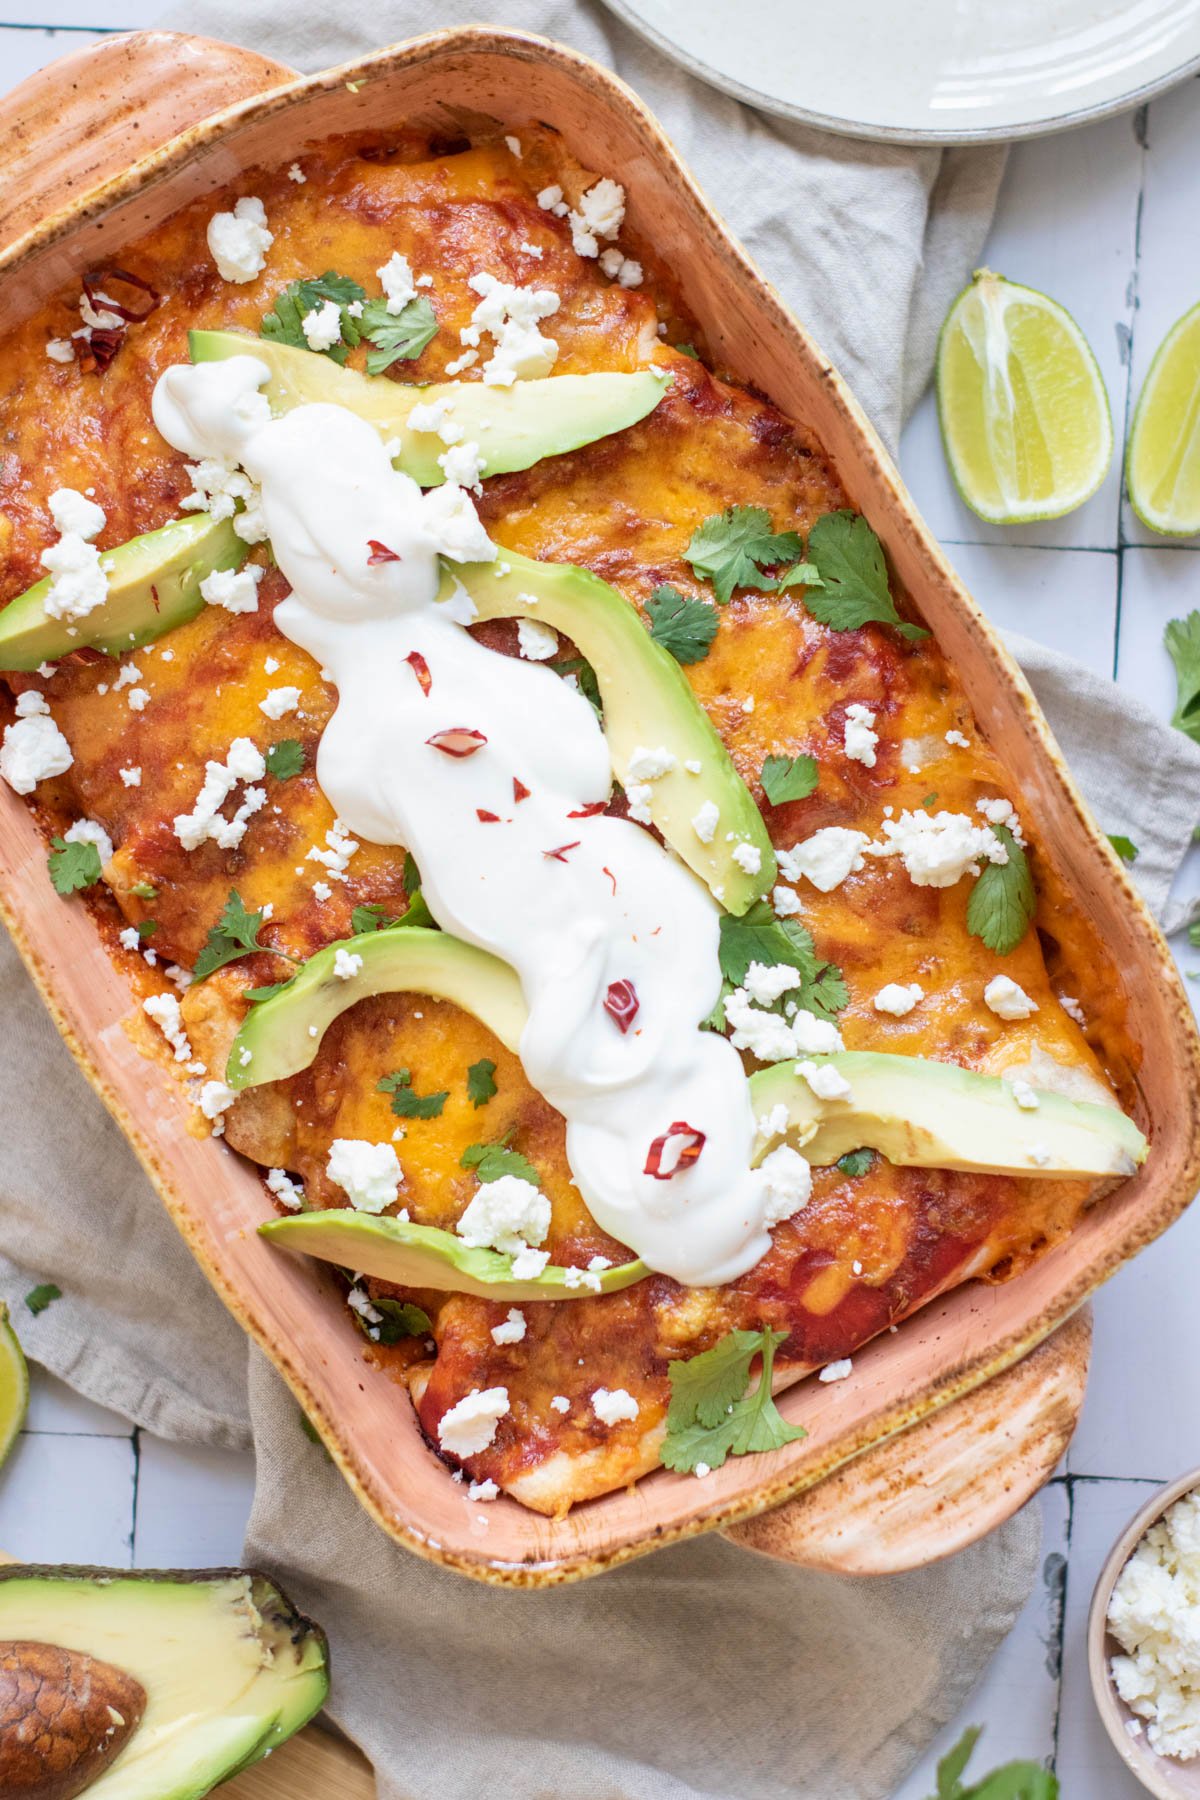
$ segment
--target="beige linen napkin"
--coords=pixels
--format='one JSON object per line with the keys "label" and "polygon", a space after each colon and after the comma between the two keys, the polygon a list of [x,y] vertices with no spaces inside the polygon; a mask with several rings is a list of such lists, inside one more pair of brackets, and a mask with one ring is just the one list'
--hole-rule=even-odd
{"label": "beige linen napkin", "polygon": [[[485,1590],[394,1549],[359,1509],[320,1449],[304,1436],[295,1404],[265,1361],[243,1339],[203,1281],[116,1130],[75,1071],[6,940],[0,943],[0,1115],[8,1122],[0,1166],[0,1284],[31,1354],[86,1394],[151,1430],[183,1441],[255,1446],[259,1476],[246,1553],[272,1568],[331,1632],[335,1674],[330,1710],[374,1759],[388,1800],[689,1800],[882,1800],[936,1729],[954,1714],[1020,1608],[1035,1571],[1039,1538],[1036,1507],[954,1561],[914,1575],[866,1582],[790,1570],[712,1538],[674,1548],[580,1587],[537,1594]],[[980,252],[1003,160],[998,153],[911,151],[844,143],[758,114],[699,85],[588,0],[490,0],[486,20],[559,36],[614,68],[645,96],[747,244],[849,378],[890,442],[930,367],[935,325]],[[1200,793],[1200,750],[1073,665],[1029,645],[1029,672],[1109,830],[1135,826],[1153,902],[1160,904],[1193,822],[1184,795]],[[286,5],[283,0],[197,0],[165,23],[240,42],[309,70],[434,26],[480,20],[458,0],[384,0],[368,9]],[[65,1298],[34,1319],[20,1302],[35,1280],[56,1280]],[[1110,748],[1119,737],[1136,748],[1114,764]]]}

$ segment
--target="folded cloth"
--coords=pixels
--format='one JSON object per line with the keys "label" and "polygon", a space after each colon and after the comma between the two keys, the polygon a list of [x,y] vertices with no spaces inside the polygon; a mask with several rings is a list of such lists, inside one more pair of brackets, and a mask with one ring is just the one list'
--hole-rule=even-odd
{"label": "folded cloth", "polygon": [[[1035,1573],[1039,1536],[1036,1507],[952,1561],[911,1575],[867,1582],[790,1569],[711,1538],[669,1549],[582,1586],[533,1594],[481,1588],[395,1549],[360,1510],[321,1450],[304,1436],[295,1404],[265,1361],[246,1344],[202,1279],[116,1129],[80,1079],[7,941],[0,941],[0,999],[8,1029],[0,1062],[0,1102],[9,1125],[0,1189],[0,1282],[31,1355],[89,1396],[162,1435],[203,1444],[254,1444],[259,1468],[247,1556],[272,1568],[331,1632],[335,1674],[331,1711],[375,1761],[384,1800],[451,1800],[483,1791],[499,1800],[691,1800],[882,1800],[939,1726],[954,1714],[1019,1610]],[[754,112],[696,82],[588,0],[490,0],[486,20],[557,36],[618,70],[654,108],[725,214],[852,384],[893,446],[904,410],[929,375],[936,323],[980,253],[1003,160],[996,151],[942,152],[849,144]],[[1025,645],[1029,675],[1108,827],[1137,826],[1140,876],[1157,905],[1188,841],[1192,817],[1178,794],[1196,791],[1200,751],[1105,684],[1053,654]],[[164,24],[241,42],[309,70],[425,29],[480,19],[462,0],[383,0],[367,10],[285,6],[278,0],[195,0]],[[34,1319],[20,1303],[30,1285],[54,1279],[65,1298]],[[1136,756],[1116,748],[1136,732]]]}

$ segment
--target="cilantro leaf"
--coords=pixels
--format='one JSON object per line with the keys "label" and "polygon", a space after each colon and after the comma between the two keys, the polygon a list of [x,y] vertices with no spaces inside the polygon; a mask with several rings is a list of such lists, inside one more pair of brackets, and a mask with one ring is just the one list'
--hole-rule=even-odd
{"label": "cilantro leaf", "polygon": [[267,948],[258,941],[258,934],[264,923],[263,911],[247,912],[236,889],[231,891],[217,925],[209,930],[205,944],[200,952],[193,970],[193,980],[201,981],[218,969],[246,955]]}
{"label": "cilantro leaf", "polygon": [[417,927],[428,929],[439,929],[419,887],[410,897],[408,907],[398,920],[393,921],[394,928]]}
{"label": "cilantro leaf", "polygon": [[821,516],[812,527],[808,541],[808,557],[818,570],[821,586],[804,600],[812,616],[836,630],[853,630],[869,623],[889,624],[910,640],[922,639],[930,635],[925,628],[902,621],[891,596],[887,569],[880,541],[864,517],[846,509]]}
{"label": "cilantro leaf", "polygon": [[1058,1800],[1059,1786],[1056,1776],[1039,1764],[1027,1761],[1011,1762],[993,1771],[969,1787],[963,1785],[962,1777],[981,1733],[981,1727],[970,1727],[959,1741],[939,1762],[937,1768],[937,1792],[930,1800]]}
{"label": "cilantro leaf", "polygon": [[[788,1334],[767,1329],[761,1332],[735,1330],[708,1351],[670,1366],[671,1397],[667,1418],[667,1431],[661,1454],[664,1465],[678,1471],[694,1471],[700,1463],[719,1468],[730,1454],[741,1455],[778,1449],[807,1435],[803,1428],[791,1426],[779,1415],[770,1391],[775,1350]],[[753,1392],[746,1394],[754,1355],[762,1355],[761,1377]]]}
{"label": "cilantro leaf", "polygon": [[920,803],[921,807],[928,811],[937,803],[939,796],[937,791],[933,791],[922,799]]}
{"label": "cilantro leaf", "polygon": [[48,857],[48,869],[51,882],[57,893],[65,897],[78,890],[84,889],[100,881],[102,866],[98,848],[94,843],[67,841],[57,836],[52,839],[53,848]]}
{"label": "cilantro leaf", "polygon": [[486,1144],[478,1143],[468,1146],[460,1158],[460,1167],[473,1171],[480,1183],[488,1183],[506,1175],[514,1175],[540,1187],[540,1174],[522,1154],[508,1147],[507,1137],[499,1141]]}
{"label": "cilantro leaf", "polygon": [[441,1116],[449,1090],[421,1097],[411,1090],[411,1072],[405,1067],[382,1078],[377,1084],[376,1091],[391,1094],[391,1108],[396,1117],[404,1118],[427,1119]]}
{"label": "cilantro leaf", "polygon": [[803,553],[802,541],[794,531],[776,533],[766,508],[735,505],[704,520],[694,533],[684,554],[697,576],[711,580],[719,603],[727,605],[736,587],[751,588],[774,592],[780,584],[775,576],[765,573],[765,566],[799,562]]}
{"label": "cilantro leaf", "polygon": [[360,935],[392,926],[398,923],[397,916],[389,914],[384,906],[377,904],[361,904],[353,908],[351,916],[352,931],[354,935]]}
{"label": "cilantro leaf", "polygon": [[150,883],[140,882],[133,885],[130,892],[137,897],[146,900],[152,900],[158,898],[158,889]]}
{"label": "cilantro leaf", "polygon": [[683,354],[693,360],[700,360],[699,353],[693,345],[689,343],[681,343],[672,347],[678,352]]}
{"label": "cilantro leaf", "polygon": [[751,961],[769,965],[785,964],[796,969],[801,976],[801,986],[781,997],[776,1009],[789,999],[818,1014],[833,1015],[847,1004],[849,995],[840,972],[834,965],[819,963],[810,932],[795,919],[776,919],[768,901],[760,899],[741,916],[722,915],[719,927],[719,959],[722,975],[735,987],[743,982]]}
{"label": "cilantro leaf", "polygon": [[146,919],[138,923],[136,928],[139,938],[147,939],[159,929],[158,921]]}
{"label": "cilantro leaf", "polygon": [[686,596],[669,583],[656,588],[646,605],[650,636],[683,665],[700,661],[707,655],[718,629],[719,618],[716,609],[708,603],[693,596]]}
{"label": "cilantro leaf", "polygon": [[389,1297],[372,1295],[369,1302],[380,1318],[374,1321],[355,1309],[351,1309],[354,1320],[366,1337],[374,1343],[391,1346],[405,1339],[428,1333],[432,1329],[429,1317],[419,1306]]}
{"label": "cilantro leaf", "polygon": [[1007,955],[1021,942],[1036,912],[1036,893],[1027,857],[1006,826],[996,825],[991,828],[1009,853],[1006,864],[988,863],[976,882],[968,903],[966,921],[969,933],[981,939],[988,948],[1001,955]]}
{"label": "cilantro leaf", "polygon": [[366,294],[360,284],[330,269],[317,279],[291,281],[278,295],[273,309],[262,318],[260,336],[311,352],[312,348],[304,334],[302,321],[306,315],[331,301],[339,307],[341,339],[320,353],[340,365],[346,362],[350,347],[358,343],[360,338],[358,324],[346,311],[350,304],[365,302]]}
{"label": "cilantro leaf", "polygon": [[561,677],[574,676],[583,695],[590,703],[598,715],[602,717],[602,703],[598,682],[591,664],[581,657],[575,657],[546,662],[544,666]]}
{"label": "cilantro leaf", "polygon": [[259,1004],[271,998],[291,986],[293,977],[276,983],[244,990],[242,997],[252,1004]]}
{"label": "cilantro leaf", "polygon": [[1173,726],[1200,742],[1200,611],[1193,611],[1185,618],[1170,621],[1165,629],[1164,642],[1175,668],[1177,690],[1176,703],[1171,722]]}
{"label": "cilantro leaf", "polygon": [[1132,865],[1137,859],[1140,853],[1138,848],[1129,837],[1121,834],[1109,834],[1108,840],[1118,856],[1124,863]]}
{"label": "cilantro leaf", "polygon": [[359,334],[376,347],[368,353],[366,362],[367,374],[379,375],[399,360],[409,360],[418,357],[436,334],[438,327],[437,317],[427,296],[417,296],[407,302],[399,313],[389,313],[385,299],[374,299],[367,302],[357,323]]}
{"label": "cilantro leaf", "polygon": [[856,1177],[866,1173],[875,1160],[875,1152],[867,1147],[844,1153],[837,1161],[837,1167],[846,1175]]}
{"label": "cilantro leaf", "polygon": [[478,1109],[487,1103],[498,1091],[494,1078],[496,1066],[495,1062],[486,1057],[470,1065],[467,1072],[467,1086],[468,1096],[474,1108]]}
{"label": "cilantro leaf", "polygon": [[283,739],[271,745],[267,751],[265,759],[267,772],[272,776],[281,780],[289,779],[300,773],[305,764],[305,755],[301,743],[294,739]]}
{"label": "cilantro leaf", "polygon": [[776,754],[767,757],[762,768],[761,779],[764,792],[770,805],[778,805],[807,798],[818,786],[818,764],[812,756],[802,754],[790,759]]}
{"label": "cilantro leaf", "polygon": [[410,898],[420,889],[421,883],[420,871],[415,858],[411,851],[407,851],[405,859],[402,881],[403,892]]}
{"label": "cilantro leaf", "polygon": [[58,1299],[62,1297],[61,1290],[55,1283],[44,1283],[36,1286],[25,1297],[25,1304],[32,1315],[37,1316]]}

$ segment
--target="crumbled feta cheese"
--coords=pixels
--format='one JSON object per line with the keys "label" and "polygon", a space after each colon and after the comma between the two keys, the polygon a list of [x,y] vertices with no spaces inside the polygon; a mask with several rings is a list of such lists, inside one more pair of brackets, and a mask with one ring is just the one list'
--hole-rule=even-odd
{"label": "crumbled feta cheese", "polygon": [[386,311],[392,315],[398,315],[416,296],[412,270],[406,257],[398,252],[394,252],[387,262],[376,271],[386,298]]}
{"label": "crumbled feta cheese", "polygon": [[[424,524],[436,550],[453,561],[466,562],[495,560],[497,552],[477,514],[469,493],[457,483],[448,481],[426,492],[422,500]],[[475,615],[474,605],[460,588],[470,607],[469,615],[458,622],[468,623]]]}
{"label": "crumbled feta cheese", "polygon": [[1081,1028],[1086,1027],[1086,1017],[1078,1000],[1069,996],[1059,996],[1059,1003],[1063,1011]]}
{"label": "crumbled feta cheese", "polygon": [[847,757],[857,761],[868,767],[874,767],[876,763],[876,747],[879,736],[871,729],[875,722],[875,714],[866,706],[860,703],[853,703],[847,707],[844,735],[844,746]]}
{"label": "crumbled feta cheese", "polygon": [[770,1112],[757,1120],[756,1124],[759,1135],[765,1138],[782,1136],[788,1128],[790,1116],[787,1106],[781,1102],[775,1105]]}
{"label": "crumbled feta cheese", "polygon": [[271,1168],[264,1179],[269,1190],[287,1210],[294,1211],[300,1210],[304,1197],[302,1188],[281,1168]]}
{"label": "crumbled feta cheese", "polygon": [[635,289],[642,284],[644,273],[642,265],[634,259],[626,257],[619,248],[613,247],[600,252],[599,265],[603,273],[624,289]]}
{"label": "crumbled feta cheese", "polygon": [[465,1243],[474,1248],[492,1248],[515,1257],[530,1246],[542,1245],[550,1226],[551,1214],[550,1201],[531,1183],[515,1175],[503,1175],[496,1180],[481,1184],[458,1221],[456,1231]]}
{"label": "crumbled feta cheese", "polygon": [[61,535],[73,534],[85,540],[93,539],[103,528],[106,522],[105,511],[90,498],[70,488],[59,488],[49,496],[49,509],[56,528]]}
{"label": "crumbled feta cheese", "polygon": [[102,866],[112,860],[114,852],[114,846],[108,833],[102,825],[96,821],[85,818],[74,822],[63,834],[65,843],[91,843],[97,848]]}
{"label": "crumbled feta cheese", "polygon": [[247,564],[238,570],[226,569],[213,571],[200,582],[200,596],[210,604],[218,606],[233,614],[254,613],[258,607],[258,586],[264,572],[259,565]]}
{"label": "crumbled feta cheese", "polygon": [[419,402],[413,406],[408,416],[407,425],[413,431],[435,433],[444,443],[453,444],[463,437],[463,428],[451,419],[452,406],[448,400],[443,399],[433,403]]}
{"label": "crumbled feta cheese", "polygon": [[884,841],[870,845],[871,854],[879,856],[899,855],[913,885],[940,888],[952,887],[967,873],[977,874],[980,861],[1007,862],[1007,851],[989,828],[976,826],[968,815],[942,811],[932,814],[922,810],[902,812],[899,819],[883,819]]}
{"label": "crumbled feta cheese", "polygon": [[62,774],[73,765],[73,756],[69,744],[50,715],[48,706],[42,696],[34,690],[29,690],[17,700],[17,719],[5,728],[0,753],[0,774],[15,792],[22,795],[30,793],[40,781]]}
{"label": "crumbled feta cheese", "polygon": [[359,848],[358,842],[349,836],[341,819],[335,819],[333,826],[325,833],[325,849],[314,846],[308,850],[306,859],[320,863],[334,880],[344,881],[350,860]]}
{"label": "crumbled feta cheese", "polygon": [[209,1080],[201,1088],[197,1103],[203,1116],[214,1121],[219,1121],[237,1097],[235,1091],[224,1082],[219,1080]]}
{"label": "crumbled feta cheese", "polygon": [[802,907],[798,896],[794,889],[778,884],[772,891],[772,905],[777,917],[784,918],[801,913]]}
{"label": "crumbled feta cheese", "polygon": [[966,749],[970,747],[970,740],[962,732],[952,728],[944,734],[944,741],[949,745]]}
{"label": "crumbled feta cheese", "polygon": [[301,693],[300,688],[295,686],[283,686],[271,689],[259,704],[259,708],[269,719],[278,720],[296,710],[299,705]]}
{"label": "crumbled feta cheese", "polygon": [[326,882],[317,880],[312,886],[313,896],[320,902],[327,902],[332,896],[333,890]]}
{"label": "crumbled feta cheese", "polygon": [[633,750],[628,760],[626,773],[629,779],[638,782],[653,781],[676,768],[677,759],[665,745],[651,748],[639,745]]}
{"label": "crumbled feta cheese", "polygon": [[453,377],[471,367],[478,361],[479,353],[476,348],[468,348],[455,360],[447,364],[445,372],[448,377]]}
{"label": "crumbled feta cheese", "polygon": [[304,314],[301,319],[301,328],[308,347],[315,352],[324,352],[341,342],[341,310],[337,302],[327,298],[321,305]]}
{"label": "crumbled feta cheese", "polygon": [[1023,846],[1025,841],[1021,828],[1019,817],[1010,801],[1001,797],[976,801],[976,809],[992,826],[1006,826],[1017,843]]}
{"label": "crumbled feta cheese", "polygon": [[715,802],[705,801],[693,817],[691,823],[696,836],[703,844],[709,844],[713,841],[719,820],[719,809]]}
{"label": "crumbled feta cheese", "polygon": [[265,760],[250,738],[237,738],[231,744],[225,762],[207,761],[204,781],[192,812],[175,816],[173,823],[174,832],[184,848],[191,851],[210,838],[224,849],[234,848],[242,841],[249,818],[266,803],[265,789],[247,786],[241,803],[232,819],[225,819],[219,811],[238,784],[258,781],[265,773]]}
{"label": "crumbled feta cheese", "polygon": [[50,510],[61,537],[41,553],[40,562],[52,577],[43,601],[43,609],[49,617],[70,621],[83,618],[105,602],[108,592],[108,580],[101,553],[89,540],[103,528],[106,519],[103,510],[82,494],[64,487],[50,496]]}
{"label": "crumbled feta cheese", "polygon": [[518,244],[518,251],[536,260],[542,260],[544,256],[543,247],[526,240]]}
{"label": "crumbled feta cheese", "polygon": [[207,229],[207,243],[222,279],[234,283],[246,283],[256,279],[265,266],[266,254],[274,240],[267,224],[265,209],[260,199],[251,196],[238,199],[232,212],[218,212],[211,217]]}
{"label": "crumbled feta cheese", "polygon": [[566,1414],[570,1409],[571,1402],[567,1396],[557,1395],[552,1397],[550,1404],[552,1409],[561,1414]]}
{"label": "crumbled feta cheese", "polygon": [[[653,798],[653,790],[649,783],[641,783],[627,782],[625,790],[629,818],[638,823],[649,825],[652,821],[651,805]],[[573,678],[567,676],[568,683]]]}
{"label": "crumbled feta cheese", "polygon": [[548,660],[557,654],[559,646],[558,637],[555,630],[535,620],[520,618],[517,623],[519,653],[528,660],[539,661]]}
{"label": "crumbled feta cheese", "polygon": [[175,1062],[189,1062],[192,1057],[191,1047],[183,1027],[179,1001],[174,995],[156,994],[148,997],[142,1003],[144,1012],[158,1025],[167,1041],[173,1049]]}
{"label": "crumbled feta cheese", "polygon": [[764,1208],[763,1213],[765,1225],[771,1226],[791,1217],[807,1205],[811,1196],[812,1180],[810,1165],[802,1155],[786,1143],[771,1151],[757,1168],[756,1178],[763,1191]]}
{"label": "crumbled feta cheese", "polygon": [[305,184],[307,179],[301,167],[298,162],[293,162],[289,167],[287,173],[288,179],[297,184],[301,185]]}
{"label": "crumbled feta cheese", "polygon": [[437,457],[437,462],[444,472],[447,482],[455,483],[478,494],[482,493],[481,478],[485,470],[485,462],[477,442],[453,443]]}
{"label": "crumbled feta cheese", "polygon": [[787,964],[766,965],[752,960],[743,979],[743,986],[746,993],[756,1005],[767,1007],[773,1004],[782,994],[802,985],[802,978],[798,970]]}
{"label": "crumbled feta cheese", "polygon": [[819,1099],[838,1100],[850,1098],[852,1094],[851,1085],[833,1065],[818,1065],[806,1060],[796,1064],[795,1073],[803,1078]]}
{"label": "crumbled feta cheese", "polygon": [[383,1315],[372,1302],[367,1291],[356,1285],[347,1293],[346,1300],[348,1307],[366,1322],[370,1326],[382,1324]]}
{"label": "crumbled feta cheese", "polygon": [[463,343],[477,346],[481,332],[487,332],[495,339],[496,349],[482,371],[485,385],[510,386],[517,380],[546,376],[551,372],[558,355],[557,342],[542,335],[538,323],[558,311],[561,300],[555,291],[510,285],[483,270],[469,278],[468,286],[481,297],[472,314],[471,324],[460,333]]}
{"label": "crumbled feta cheese", "polygon": [[538,206],[543,210],[549,211],[556,216],[565,216],[567,209],[563,196],[563,191],[560,185],[552,184],[538,192],[536,197]]}
{"label": "crumbled feta cheese", "polygon": [[1200,1755],[1200,1492],[1194,1490],[1175,1502],[1141,1539],[1117,1579],[1108,1606],[1108,1627],[1126,1654],[1113,1656],[1110,1667],[1117,1692],[1132,1712],[1147,1723],[1146,1740],[1157,1754],[1188,1761]]}
{"label": "crumbled feta cheese", "polygon": [[500,1490],[496,1483],[490,1479],[479,1482],[472,1482],[468,1487],[467,1496],[470,1501],[477,1502],[489,1502],[498,1498]]}
{"label": "crumbled feta cheese", "polygon": [[596,258],[599,254],[599,239],[611,240],[617,236],[624,218],[625,192],[622,186],[608,177],[599,179],[581,198],[579,208],[568,213],[574,250],[583,257]]}
{"label": "crumbled feta cheese", "polygon": [[631,1421],[637,1418],[639,1411],[638,1402],[623,1388],[611,1390],[599,1386],[591,1396],[593,1409],[598,1419],[604,1424],[612,1427],[623,1421]]}
{"label": "crumbled feta cheese", "polygon": [[118,941],[123,948],[131,951],[140,949],[141,942],[137,928],[131,926],[120,931],[118,935]]}
{"label": "crumbled feta cheese", "polygon": [[535,1280],[543,1271],[549,1260],[549,1252],[525,1246],[512,1257],[511,1271],[512,1277],[517,1280]]}
{"label": "crumbled feta cheese", "polygon": [[1031,1164],[1037,1167],[1047,1167],[1054,1159],[1051,1151],[1044,1143],[1036,1142],[1028,1146],[1028,1156]]}
{"label": "crumbled feta cheese", "polygon": [[[232,517],[236,534],[248,544],[263,541],[267,534],[262,511],[261,492],[255,483],[231,462],[218,458],[206,458],[189,466],[187,471],[192,484],[192,492],[180,502],[181,510],[205,510],[214,521]],[[270,417],[270,410],[264,394],[251,397],[262,402],[262,421]],[[240,513],[236,510],[240,502],[243,509]]]}
{"label": "crumbled feta cheese", "polygon": [[818,1378],[821,1383],[829,1383],[839,1381],[848,1377],[852,1371],[852,1361],[849,1357],[830,1363],[820,1370]]}
{"label": "crumbled feta cheese", "polygon": [[504,1321],[491,1329],[491,1337],[496,1345],[501,1346],[521,1342],[526,1334],[526,1318],[519,1308],[510,1308]]}
{"label": "crumbled feta cheese", "polygon": [[731,1030],[731,1043],[735,1049],[747,1050],[758,1060],[764,1062],[782,1061],[796,1054],[795,1036],[790,1024],[778,1014],[760,1010],[753,1006],[745,988],[737,987],[726,998],[724,1004],[725,1021]]}
{"label": "crumbled feta cheese", "polygon": [[140,669],[134,662],[130,661],[121,667],[112,685],[115,692],[140,680],[142,673]]}
{"label": "crumbled feta cheese", "polygon": [[438,1440],[442,1448],[453,1455],[464,1458],[480,1453],[493,1442],[499,1420],[508,1414],[510,1407],[508,1392],[503,1386],[483,1390],[475,1388],[441,1417],[438,1426]]}
{"label": "crumbled feta cheese", "polygon": [[732,859],[736,865],[749,874],[757,874],[761,868],[761,852],[758,847],[744,842],[736,845],[732,852]]}
{"label": "crumbled feta cheese", "polygon": [[130,688],[127,697],[127,702],[130,710],[137,712],[144,710],[151,697],[148,690],[140,686]]}
{"label": "crumbled feta cheese", "polygon": [[1037,1110],[1040,1104],[1038,1092],[1027,1081],[1018,1078],[1013,1080],[1009,1083],[1014,1100],[1019,1107],[1025,1110]]}
{"label": "crumbled feta cheese", "polygon": [[908,985],[888,983],[878,991],[874,998],[873,1004],[876,1011],[898,1017],[906,1016],[924,997],[924,991],[916,982]]}
{"label": "crumbled feta cheese", "polygon": [[844,1049],[842,1038],[836,1027],[830,1021],[822,1019],[805,1008],[797,1008],[790,1018],[795,1047],[795,1054],[804,1055],[829,1054]]}
{"label": "crumbled feta cheese", "polygon": [[522,156],[522,149],[519,139],[513,135],[506,135],[504,138],[505,145],[513,156],[519,160]]}
{"label": "crumbled feta cheese", "polygon": [[988,1008],[999,1017],[1006,1020],[1023,1020],[1039,1010],[1037,1003],[1028,996],[1021,987],[1008,976],[1002,974],[993,977],[984,988],[983,998]]}
{"label": "crumbled feta cheese", "polygon": [[71,339],[54,338],[48,341],[45,347],[45,352],[48,358],[63,364],[75,361],[75,352]]}
{"label": "crumbled feta cheese", "polygon": [[363,968],[363,958],[361,954],[350,952],[343,948],[339,948],[335,953],[333,972],[335,978],[346,980],[352,979]]}
{"label": "crumbled feta cheese", "polygon": [[798,881],[803,877],[821,892],[830,892],[850,875],[863,867],[864,851],[870,841],[866,834],[849,828],[833,826],[821,829],[779,856],[779,867],[789,880]]}
{"label": "crumbled feta cheese", "polygon": [[381,1144],[359,1139],[338,1138],[333,1141],[329,1152],[326,1171],[329,1179],[345,1190],[353,1208],[364,1213],[379,1214],[396,1201],[403,1176],[392,1144]]}

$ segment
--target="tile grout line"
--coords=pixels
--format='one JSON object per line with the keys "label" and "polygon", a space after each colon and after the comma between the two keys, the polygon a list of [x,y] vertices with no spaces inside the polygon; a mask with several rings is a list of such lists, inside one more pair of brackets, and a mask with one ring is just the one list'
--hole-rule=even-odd
{"label": "tile grout line", "polygon": [[0,31],[18,31],[43,34],[49,36],[60,33],[80,33],[92,35],[113,35],[139,28],[130,26],[33,23],[10,21],[0,21]]}
{"label": "tile grout line", "polygon": [[135,1426],[130,1437],[133,1450],[133,1468],[130,1529],[128,1535],[130,1568],[136,1567],[136,1541],[137,1535],[141,1464],[141,1429]]}
{"label": "tile grout line", "polygon": [[1067,1514],[1065,1536],[1065,1548],[1061,1589],[1058,1596],[1058,1611],[1054,1626],[1054,1647],[1056,1658],[1056,1683],[1049,1766],[1052,1771],[1057,1771],[1063,1706],[1067,1604],[1071,1574],[1071,1551],[1074,1521],[1074,1501],[1073,1478],[1068,1474],[1060,1478],[1067,1495]]}
{"label": "tile grout line", "polygon": [[1117,681],[1122,630],[1126,540],[1124,525],[1125,460],[1134,401],[1134,352],[1140,302],[1142,235],[1146,185],[1147,156],[1150,134],[1150,105],[1146,104],[1134,114],[1133,127],[1139,148],[1140,166],[1138,197],[1135,216],[1128,352],[1120,450],[1120,478],[1118,483],[1116,529],[1117,534],[1116,609],[1113,649],[1112,678]]}

